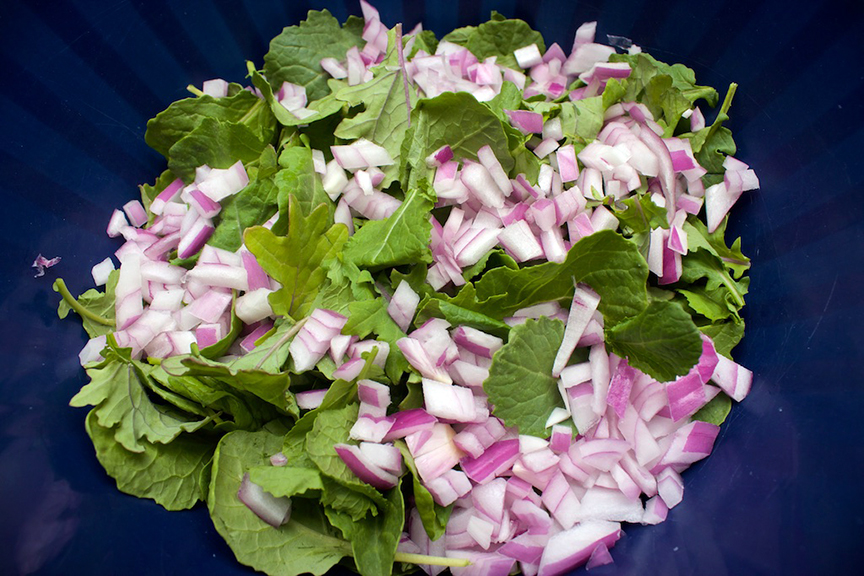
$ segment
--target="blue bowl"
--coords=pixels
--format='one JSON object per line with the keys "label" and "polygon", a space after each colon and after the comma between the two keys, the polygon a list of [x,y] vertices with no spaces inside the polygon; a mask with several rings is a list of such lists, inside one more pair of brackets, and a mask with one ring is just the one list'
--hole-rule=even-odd
{"label": "blue bowl", "polygon": [[[628,36],[658,59],[692,66],[700,83],[724,89],[731,80],[740,83],[730,124],[739,147],[738,156],[756,168],[763,187],[746,195],[735,210],[730,237],[740,236],[753,264],[746,318],[749,330],[735,357],[755,372],[752,395],[732,412],[709,458],[685,473],[685,499],[659,527],[630,527],[613,551],[615,562],[593,573],[654,575],[859,574],[864,556],[864,369],[864,305],[864,202],[861,173],[864,62],[859,43],[864,34],[864,6],[860,1],[820,3],[771,0],[700,2],[495,0],[439,3],[377,1],[385,24],[422,22],[440,36],[456,26],[483,22],[492,10],[527,21],[547,38],[569,48],[575,28],[583,21],[598,20],[598,33]],[[243,82],[246,58],[260,64],[271,37],[305,17],[306,9],[327,7],[341,20],[360,11],[357,2],[166,1],[6,1],[0,8],[0,190],[4,207],[0,285],[2,329],[0,404],[0,574],[248,574],[214,530],[203,507],[170,514],[153,503],[121,494],[98,465],[83,426],[85,411],[66,405],[86,379],[76,357],[86,338],[77,322],[58,320],[52,278],[61,274],[76,294],[89,287],[89,268],[117,248],[103,233],[111,210],[137,195],[137,184],[154,180],[165,161],[142,141],[146,121],[173,101],[187,95],[184,87],[216,76]],[[45,277],[35,278],[30,265],[38,253],[63,258]]]}

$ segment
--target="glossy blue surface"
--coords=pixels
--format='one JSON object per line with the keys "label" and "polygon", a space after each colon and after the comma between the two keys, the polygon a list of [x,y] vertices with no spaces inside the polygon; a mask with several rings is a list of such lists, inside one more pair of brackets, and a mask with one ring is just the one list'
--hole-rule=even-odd
{"label": "glossy blue surface", "polygon": [[[548,39],[569,48],[575,28],[585,20],[599,20],[599,32],[627,36],[661,60],[682,62],[695,69],[699,82],[723,89],[731,80],[740,83],[730,122],[742,158],[757,170],[763,188],[742,198],[731,232],[740,236],[753,265],[746,317],[749,331],[735,356],[756,374],[752,393],[726,422],[711,457],[685,474],[685,499],[661,526],[630,528],[612,552],[617,563],[591,571],[599,575],[859,574],[864,556],[864,357],[864,186],[861,168],[864,108],[864,5],[860,2],[803,2],[775,0],[736,2],[652,2],[635,0],[438,2],[377,2],[385,24],[423,22],[440,36],[456,26],[484,21],[492,9],[527,20]],[[213,530],[204,508],[169,514],[155,504],[120,494],[98,465],[83,427],[85,412],[66,405],[85,380],[76,357],[86,338],[77,322],[57,320],[51,282],[61,274],[76,294],[90,286],[89,268],[117,248],[103,233],[111,210],[137,195],[136,184],[152,180],[163,168],[163,159],[143,143],[146,121],[174,100],[186,96],[185,87],[216,76],[242,82],[247,58],[260,64],[270,38],[304,17],[309,2],[131,0],[123,2],[73,0],[6,2],[0,4],[0,194],[3,204],[0,275],[0,574],[76,575],[143,574],[248,574]],[[44,278],[34,278],[30,264],[38,253],[63,258]],[[311,3],[329,9],[342,20],[360,7],[353,1]]]}

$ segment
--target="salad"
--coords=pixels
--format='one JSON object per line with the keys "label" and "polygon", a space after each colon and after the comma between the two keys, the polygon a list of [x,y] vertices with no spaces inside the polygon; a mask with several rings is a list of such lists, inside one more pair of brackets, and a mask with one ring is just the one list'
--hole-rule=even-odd
{"label": "salad", "polygon": [[[205,503],[216,529],[242,563],[272,575],[323,574],[339,564],[367,576],[448,569],[455,575],[558,574],[608,563],[624,523],[657,524],[683,499],[682,471],[710,453],[724,417],[749,391],[753,375],[730,356],[742,336],[749,259],[724,238],[729,209],[759,181],[737,152],[726,122],[735,91],[697,85],[692,69],[658,61],[624,38],[610,36],[611,47],[595,41],[596,22],[580,26],[569,54],[520,21],[494,14],[485,24],[460,28],[439,39],[428,30],[385,26],[375,8],[361,0],[363,15],[340,23],[324,9],[275,37],[261,67],[247,61],[248,86],[217,79],[189,89],[195,96],[175,102],[148,123],[145,140],[167,158],[167,170],[111,216],[106,232],[124,242],[113,255],[92,268],[95,287],[75,298],[59,279],[60,317],[76,312],[90,338],[79,358],[90,380],[71,400],[72,407],[91,407],[85,423],[99,461],[121,490],[174,511]],[[710,124],[703,113],[718,108]]]}

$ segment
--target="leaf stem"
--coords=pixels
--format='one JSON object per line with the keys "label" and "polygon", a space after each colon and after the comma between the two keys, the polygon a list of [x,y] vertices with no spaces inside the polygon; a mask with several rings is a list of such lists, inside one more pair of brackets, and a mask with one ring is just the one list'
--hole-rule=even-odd
{"label": "leaf stem", "polygon": [[471,565],[469,559],[432,556],[420,554],[396,552],[394,560],[398,562],[422,565],[429,565],[451,567],[466,567]]}
{"label": "leaf stem", "polygon": [[401,22],[395,25],[395,37],[396,47],[403,83],[405,94],[407,113],[407,125],[410,129],[411,123],[411,114],[410,93],[407,75],[406,66],[403,43],[402,28]]}
{"label": "leaf stem", "polygon": [[96,323],[112,327],[116,325],[114,320],[101,317],[83,307],[73,296],[68,289],[63,279],[59,278],[54,281],[54,290],[60,294],[62,298],[77,314],[83,318],[87,318]]}
{"label": "leaf stem", "polygon": [[306,322],[308,317],[299,321],[280,338],[267,352],[256,365],[254,369],[259,369],[268,358],[280,347],[292,337],[297,334]]}
{"label": "leaf stem", "polygon": [[200,97],[205,95],[203,91],[191,84],[189,84],[186,88],[189,92],[196,96]]}

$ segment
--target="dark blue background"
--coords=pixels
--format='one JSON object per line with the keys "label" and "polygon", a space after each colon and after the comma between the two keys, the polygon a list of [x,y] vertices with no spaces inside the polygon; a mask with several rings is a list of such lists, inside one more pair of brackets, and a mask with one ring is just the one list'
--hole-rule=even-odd
{"label": "dark blue background", "polygon": [[[598,575],[859,574],[864,556],[864,393],[862,303],[864,276],[864,203],[861,168],[864,103],[863,3],[754,0],[743,2],[653,2],[633,0],[453,2],[421,2],[378,2],[385,24],[423,22],[440,36],[456,26],[484,22],[492,9],[524,19],[569,51],[574,30],[582,21],[598,19],[598,33],[628,36],[661,60],[682,62],[695,69],[699,82],[724,89],[731,80],[740,83],[730,122],[742,158],[757,170],[763,188],[745,195],[735,212],[732,233],[743,237],[744,251],[754,258],[747,310],[748,335],[735,354],[756,373],[752,395],[732,413],[709,459],[685,474],[685,500],[660,527],[631,527],[612,553],[617,563],[592,571]],[[187,96],[184,86],[214,77],[243,82],[246,58],[261,64],[270,37],[303,18],[310,3],[281,1],[4,1],[0,7],[0,254],[0,574],[246,574],[211,526],[204,507],[176,514],[118,492],[99,466],[83,429],[84,410],[68,408],[67,401],[85,381],[76,356],[86,337],[77,322],[57,320],[51,282],[61,274],[76,294],[90,286],[89,268],[117,248],[103,233],[111,210],[137,195],[137,184],[155,179],[165,162],[143,143],[146,121],[173,100]],[[64,259],[43,278],[34,278],[31,263],[39,252]],[[358,3],[317,1],[341,19],[360,12]]]}

